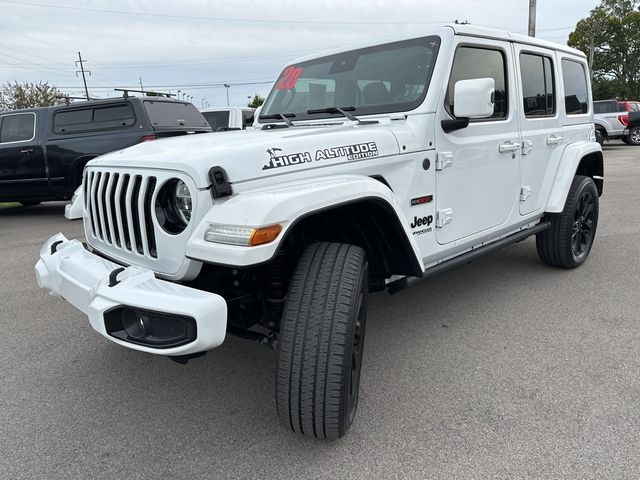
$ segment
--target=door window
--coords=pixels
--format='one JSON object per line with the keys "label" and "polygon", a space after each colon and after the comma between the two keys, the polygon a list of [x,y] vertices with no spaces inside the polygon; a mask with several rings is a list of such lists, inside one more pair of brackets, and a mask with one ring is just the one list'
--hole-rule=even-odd
{"label": "door window", "polygon": [[8,115],[0,117],[0,143],[20,142],[32,140],[35,136],[35,114],[31,113],[22,114]]}
{"label": "door window", "polygon": [[565,107],[567,115],[574,115],[585,114],[589,112],[589,97],[587,83],[586,71],[584,65],[575,61],[563,59],[562,64],[563,81],[565,93]]}
{"label": "door window", "polygon": [[525,116],[529,118],[553,116],[555,113],[555,103],[554,80],[552,63],[550,58],[545,56],[528,53],[522,53],[520,56],[520,65]]}
{"label": "door window", "polygon": [[508,96],[506,74],[506,65],[504,53],[500,50],[477,47],[461,46],[456,51],[445,103],[448,112],[453,116],[454,109],[453,105],[454,91],[456,82],[463,80],[485,78],[493,78],[495,83],[495,93],[494,112],[491,119],[503,119],[507,117],[508,111]]}

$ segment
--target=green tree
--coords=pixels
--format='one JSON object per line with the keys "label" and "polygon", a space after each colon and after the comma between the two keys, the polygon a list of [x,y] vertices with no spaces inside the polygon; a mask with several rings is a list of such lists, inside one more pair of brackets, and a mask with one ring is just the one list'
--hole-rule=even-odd
{"label": "green tree", "polygon": [[14,110],[27,108],[53,106],[63,104],[65,96],[61,91],[45,82],[32,83],[30,82],[21,83],[14,81],[13,83],[9,82],[4,83],[0,88],[0,110]]}
{"label": "green tree", "polygon": [[593,9],[588,17],[579,21],[575,29],[569,36],[568,45],[582,50],[589,58],[593,47],[593,62],[591,66],[593,74],[594,94],[595,99],[613,98],[636,99],[640,98],[640,0],[602,0],[600,5]]}
{"label": "green tree", "polygon": [[249,101],[248,106],[252,108],[256,108],[260,106],[264,103],[265,99],[261,96],[259,94],[255,94],[253,98]]}

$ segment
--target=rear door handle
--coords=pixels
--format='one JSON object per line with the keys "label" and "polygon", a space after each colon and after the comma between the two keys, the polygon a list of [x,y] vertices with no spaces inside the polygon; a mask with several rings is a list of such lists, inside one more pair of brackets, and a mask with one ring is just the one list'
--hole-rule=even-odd
{"label": "rear door handle", "polygon": [[33,154],[34,152],[34,150],[32,149],[25,149],[20,151],[21,154]]}
{"label": "rear door handle", "polygon": [[555,145],[559,144],[564,139],[560,136],[552,135],[548,137],[547,136],[546,143],[548,146]]}
{"label": "rear door handle", "polygon": [[516,143],[509,141],[499,145],[499,152],[502,153],[513,152],[518,150],[523,146],[519,143]]}

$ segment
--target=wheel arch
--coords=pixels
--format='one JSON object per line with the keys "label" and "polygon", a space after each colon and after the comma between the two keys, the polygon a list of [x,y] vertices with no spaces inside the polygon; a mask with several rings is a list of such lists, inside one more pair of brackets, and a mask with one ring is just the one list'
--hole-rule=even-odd
{"label": "wheel arch", "polygon": [[70,184],[73,189],[77,188],[80,184],[82,180],[83,173],[87,163],[92,160],[98,156],[97,154],[88,154],[77,157],[73,162],[71,166],[70,173]]}
{"label": "wheel arch", "polygon": [[422,272],[422,267],[398,217],[393,207],[386,201],[377,197],[366,197],[337,204],[303,214],[294,221],[278,245],[278,251],[298,242],[311,243],[315,241],[353,244],[362,248],[366,251],[372,273],[385,279],[393,274],[419,276]]}
{"label": "wheel arch", "polygon": [[[360,175],[345,175],[325,177],[281,184],[274,188],[252,190],[240,192],[213,206],[193,231],[187,244],[187,256],[192,259],[219,265],[245,267],[268,263],[283,249],[293,248],[300,252],[306,243],[317,241],[352,243],[365,249],[372,262],[372,269],[383,274],[421,275],[423,268],[422,258],[400,205],[390,188],[378,179]],[[274,242],[254,247],[240,247],[204,241],[206,229],[213,223],[255,227],[276,224],[282,225],[282,232]]]}
{"label": "wheel arch", "polygon": [[601,146],[594,142],[582,142],[570,145],[565,148],[560,164],[553,182],[546,206],[545,211],[551,213],[558,213],[563,211],[570,187],[575,175],[583,175],[592,178],[596,185],[599,197],[603,194],[604,186],[604,164],[602,150]]}

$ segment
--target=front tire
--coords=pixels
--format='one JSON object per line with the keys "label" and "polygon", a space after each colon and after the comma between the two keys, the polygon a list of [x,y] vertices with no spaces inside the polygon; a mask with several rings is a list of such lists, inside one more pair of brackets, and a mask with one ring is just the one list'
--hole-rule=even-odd
{"label": "front tire", "polygon": [[624,138],[624,142],[630,145],[636,146],[640,146],[640,126],[632,128],[629,132],[629,135]]}
{"label": "front tire", "polygon": [[578,267],[587,259],[594,241],[597,227],[599,208],[599,201],[597,189],[592,178],[578,175],[574,177],[562,214],[549,214],[550,228],[536,235],[537,252],[541,260],[548,265],[563,268],[570,269]]}
{"label": "front tire", "polygon": [[368,283],[368,267],[365,251],[357,246],[335,243],[314,243],[305,250],[292,276],[280,328],[276,385],[276,401],[279,418],[283,426],[297,433],[321,439],[335,440],[343,436],[351,425],[357,410],[360,374],[366,322]]}

